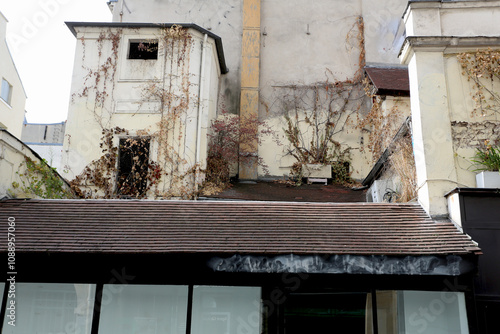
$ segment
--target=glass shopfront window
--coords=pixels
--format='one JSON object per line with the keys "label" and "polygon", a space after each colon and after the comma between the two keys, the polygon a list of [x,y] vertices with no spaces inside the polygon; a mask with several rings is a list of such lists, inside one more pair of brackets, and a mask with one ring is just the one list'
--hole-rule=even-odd
{"label": "glass shopfront window", "polygon": [[260,334],[261,314],[260,305],[261,289],[257,287],[238,287],[216,286],[195,286],[193,293],[192,327],[191,334],[226,334],[235,333],[256,334]]}
{"label": "glass shopfront window", "polygon": [[399,318],[400,326],[400,331],[404,329],[404,333],[409,334],[423,334],[427,333],[431,334],[469,334],[464,294],[460,292],[449,292],[411,291],[402,291],[400,294],[400,314]]}
{"label": "glass shopfront window", "polygon": [[[96,284],[16,283],[14,298],[8,298],[4,310],[3,333],[10,334],[36,333],[41,334],[91,334],[94,313],[98,322],[98,334],[158,334],[162,333],[175,334],[223,334],[242,333],[246,334],[275,333],[293,334],[310,332],[315,333],[330,332],[331,328],[341,329],[350,333],[371,334],[375,333],[396,334],[469,334],[464,293],[441,291],[400,291],[392,290],[371,292],[330,292],[324,291],[284,293],[271,310],[269,300],[261,300],[261,287],[162,285],[124,285],[104,284],[102,292],[96,293]],[[15,315],[15,326],[9,324],[11,312]],[[101,296],[99,306],[94,309],[96,295]],[[15,311],[10,310],[11,301],[15,302]],[[264,321],[261,305],[266,305]]]}
{"label": "glass shopfront window", "polygon": [[[10,306],[10,301],[14,301],[15,308],[13,313],[14,317],[6,317],[10,314],[10,310],[6,310],[6,315],[3,322],[3,333],[10,334],[18,334],[33,333],[42,334],[67,333],[90,334],[91,330],[93,310],[95,294],[95,285],[89,284],[46,284],[16,283],[15,290],[15,297],[9,298],[8,303]],[[15,319],[14,325],[8,323]]]}
{"label": "glass shopfront window", "polygon": [[113,334],[117,333],[126,334],[134,334],[138,333],[145,334],[167,333],[172,334],[186,334],[186,328],[188,293],[188,286],[152,285],[111,285],[104,285],[101,304],[101,311],[99,325],[99,333],[106,334]]}

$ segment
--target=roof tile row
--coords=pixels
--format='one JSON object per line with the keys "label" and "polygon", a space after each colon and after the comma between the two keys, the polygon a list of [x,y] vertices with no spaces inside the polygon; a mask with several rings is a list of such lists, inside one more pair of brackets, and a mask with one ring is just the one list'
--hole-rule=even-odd
{"label": "roof tile row", "polygon": [[[16,251],[21,252],[117,253],[220,253],[243,254],[341,254],[364,255],[435,255],[476,253],[481,251],[470,238],[449,221],[433,221],[418,204],[351,203],[240,202],[202,201],[85,200],[8,200],[0,202],[0,219],[6,222],[8,217],[14,217],[16,224]],[[6,244],[0,244],[0,251],[6,251]]]}

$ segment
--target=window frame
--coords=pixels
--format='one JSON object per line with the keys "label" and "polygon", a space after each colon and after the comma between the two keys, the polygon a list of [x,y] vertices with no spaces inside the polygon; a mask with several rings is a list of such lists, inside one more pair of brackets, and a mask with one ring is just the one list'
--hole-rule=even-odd
{"label": "window frame", "polygon": [[[127,60],[150,60],[155,61],[158,59],[159,47],[159,39],[139,38],[129,38],[127,45]],[[147,50],[134,50],[133,47],[139,48],[142,43],[146,49]],[[153,50],[149,51],[146,48],[153,47]],[[141,55],[146,55],[146,57],[141,57]]]}
{"label": "window frame", "polygon": [[[0,88],[0,99],[4,102],[9,106],[11,106],[12,99],[12,95],[13,87],[10,83],[9,81],[4,78],[2,78],[2,82]],[[5,88],[3,87],[7,87],[7,96],[4,96]]]}

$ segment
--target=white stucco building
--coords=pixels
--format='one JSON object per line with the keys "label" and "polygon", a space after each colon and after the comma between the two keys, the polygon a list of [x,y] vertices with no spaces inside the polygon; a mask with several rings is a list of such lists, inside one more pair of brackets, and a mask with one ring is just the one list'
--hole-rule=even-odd
{"label": "white stucco building", "polygon": [[[123,196],[136,195],[152,197],[184,196],[189,189],[193,190],[201,181],[202,175],[196,170],[205,169],[207,150],[207,130],[216,113],[220,75],[227,72],[220,38],[209,31],[193,24],[181,27],[171,24],[115,23],[83,23],[74,22],[66,24],[78,39],[71,92],[71,98],[63,150],[62,169],[67,171],[69,180],[81,175],[84,179],[77,181],[86,190],[87,181],[95,185],[96,174],[88,175],[87,171],[112,175],[105,183],[89,189],[101,191],[101,196]],[[120,159],[105,162],[108,152]],[[137,177],[141,174],[140,184],[132,184]],[[123,187],[141,188],[139,190],[123,190]],[[187,176],[192,169],[196,171]]]}
{"label": "white stucco building", "polygon": [[5,38],[8,21],[0,11],[0,78],[1,82],[0,101],[0,127],[6,129],[16,137],[21,139],[22,128],[25,115],[25,111],[26,95],[20,78],[11,55]]}

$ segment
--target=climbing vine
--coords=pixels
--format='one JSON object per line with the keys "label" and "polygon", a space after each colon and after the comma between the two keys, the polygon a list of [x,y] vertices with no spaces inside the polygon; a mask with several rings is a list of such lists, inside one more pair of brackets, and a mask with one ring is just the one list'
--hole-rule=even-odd
{"label": "climbing vine", "polygon": [[[157,44],[149,41],[134,44],[136,54],[145,55],[141,62],[154,57],[148,57],[148,52],[158,52],[158,61],[163,61],[162,66],[163,72],[160,77],[148,81],[140,87],[141,99],[138,104],[138,110],[147,103],[154,104],[155,110],[149,111],[157,117],[158,121],[132,133],[123,128],[110,126],[117,123],[114,108],[115,101],[114,96],[122,30],[102,32],[97,40],[98,66],[85,66],[85,51],[83,55],[84,67],[87,73],[81,91],[73,95],[73,102],[78,98],[87,100],[87,107],[103,134],[100,141],[101,157],[92,161],[83,170],[71,183],[73,188],[81,197],[104,198],[136,198],[147,197],[168,198],[173,197],[190,198],[196,195],[196,185],[199,181],[201,172],[198,164],[187,159],[186,142],[186,126],[192,121],[187,113],[191,103],[190,90],[191,86],[189,69],[190,53],[193,41],[187,30],[179,26],[161,28]],[[81,38],[81,42],[85,48],[85,39]]]}
{"label": "climbing vine", "polygon": [[17,172],[20,178],[21,184],[13,181],[12,186],[15,189],[20,189],[23,193],[34,195],[41,198],[50,199],[54,199],[73,198],[74,196],[69,187],[58,174],[55,168],[49,166],[47,162],[44,160],[37,162],[28,157],[25,157],[25,161],[19,166],[19,172]]}
{"label": "climbing vine", "polygon": [[392,106],[386,107],[383,106],[384,99],[379,95],[374,94],[375,90],[367,77],[363,81],[365,94],[372,102],[372,106],[368,114],[358,117],[357,124],[357,128],[362,130],[368,133],[368,140],[364,146],[372,153],[372,161],[375,162],[390,144],[399,128],[404,122],[407,116],[405,112],[401,108],[409,109],[409,106],[399,98],[394,99]]}
{"label": "climbing vine", "polygon": [[363,69],[365,64],[364,31],[364,25],[362,17],[358,17],[346,37],[347,44],[356,43],[354,47],[359,50],[358,68],[352,79],[340,80],[336,79],[332,71],[327,69],[325,73],[326,80],[309,85],[299,84],[294,84],[275,86],[276,98],[271,107],[272,111],[283,119],[284,123],[283,131],[286,139],[285,154],[292,156],[295,160],[291,170],[291,177],[296,180],[297,184],[301,183],[303,166],[307,164],[314,164],[331,165],[339,171],[338,175],[345,175],[339,182],[350,181],[350,173],[345,171],[345,166],[350,160],[350,148],[338,141],[339,134],[347,132],[349,127],[353,125],[353,116],[359,112],[365,102],[365,97],[362,84]]}

